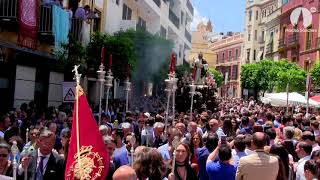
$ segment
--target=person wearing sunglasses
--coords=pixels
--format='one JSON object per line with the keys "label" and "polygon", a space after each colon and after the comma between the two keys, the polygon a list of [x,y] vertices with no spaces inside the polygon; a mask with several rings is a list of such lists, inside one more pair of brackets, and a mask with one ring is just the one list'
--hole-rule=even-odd
{"label": "person wearing sunglasses", "polygon": [[8,144],[4,143],[0,143],[0,175],[3,175],[12,177],[13,175],[13,167],[11,161],[9,161],[8,157],[10,152],[10,148]]}

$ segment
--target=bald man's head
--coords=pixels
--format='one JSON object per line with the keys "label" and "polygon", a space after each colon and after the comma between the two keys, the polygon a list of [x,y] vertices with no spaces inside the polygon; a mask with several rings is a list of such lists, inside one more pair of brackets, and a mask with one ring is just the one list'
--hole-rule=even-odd
{"label": "bald man's head", "polygon": [[137,176],[135,170],[129,166],[123,166],[119,167],[114,173],[113,176],[113,180],[137,180]]}
{"label": "bald man's head", "polygon": [[266,135],[262,132],[257,132],[253,134],[253,141],[252,139],[253,145],[254,145],[256,149],[263,149],[266,144]]}

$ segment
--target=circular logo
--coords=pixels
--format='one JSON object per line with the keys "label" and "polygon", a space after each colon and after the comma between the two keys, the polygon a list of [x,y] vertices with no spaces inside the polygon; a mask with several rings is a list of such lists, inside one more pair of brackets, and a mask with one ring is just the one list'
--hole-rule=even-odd
{"label": "circular logo", "polygon": [[310,12],[307,8],[301,7],[294,9],[291,14],[290,17],[291,24],[294,26],[298,25],[299,19],[302,13],[303,20],[303,24],[304,28],[308,28],[312,23],[312,15],[311,10]]}

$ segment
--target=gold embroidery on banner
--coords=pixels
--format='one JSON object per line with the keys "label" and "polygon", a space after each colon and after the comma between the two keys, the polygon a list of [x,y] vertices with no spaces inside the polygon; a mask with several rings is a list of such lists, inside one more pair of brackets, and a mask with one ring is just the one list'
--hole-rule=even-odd
{"label": "gold embroidery on banner", "polygon": [[[78,159],[78,154],[74,154],[74,161],[70,168],[68,172],[67,179],[76,179],[87,180],[93,180],[97,179],[102,176],[102,172],[104,168],[103,162],[103,158],[96,152],[92,152],[93,147],[91,146],[82,146],[80,149],[80,159]],[[93,175],[92,172],[97,168],[98,168],[97,173],[96,171]],[[71,175],[73,171],[73,178],[71,176]]]}

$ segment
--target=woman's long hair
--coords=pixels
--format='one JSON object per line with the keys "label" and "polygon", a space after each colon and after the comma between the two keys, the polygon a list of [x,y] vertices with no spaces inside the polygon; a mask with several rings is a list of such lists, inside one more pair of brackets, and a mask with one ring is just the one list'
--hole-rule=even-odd
{"label": "woman's long hair", "polygon": [[278,177],[279,177],[280,176],[283,180],[288,179],[289,173],[289,159],[287,150],[282,145],[274,144],[276,145],[272,145],[270,151],[271,154],[277,155],[279,163],[279,170]]}
{"label": "woman's long hair", "polygon": [[203,142],[202,137],[198,132],[194,133],[191,135],[190,144],[191,159],[196,152],[194,152],[194,149],[195,145],[193,144],[193,140],[194,136],[198,135],[200,141],[199,146],[200,147],[198,148],[203,147]]}

